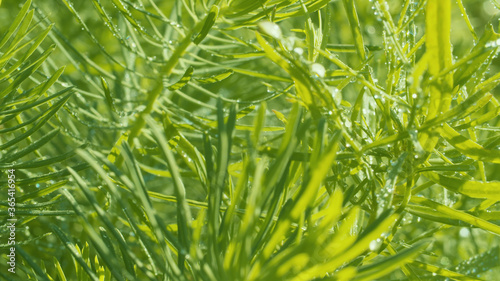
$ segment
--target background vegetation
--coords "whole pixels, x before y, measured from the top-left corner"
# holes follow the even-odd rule
[[[5,0],[0,5],[0,111],[1,262],[0,279],[9,280],[497,280],[499,275],[500,195],[500,119],[498,59],[498,1],[384,0],[357,1],[351,0],[162,0],[25,1]],[[16,169],[17,274],[7,272],[7,169]]]

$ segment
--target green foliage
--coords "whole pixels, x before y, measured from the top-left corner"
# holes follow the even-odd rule
[[[500,78],[497,56],[500,40],[492,25],[497,24],[495,1],[407,0],[336,1],[326,0],[195,0],[27,1],[21,5],[13,0],[0,2],[0,14],[7,19],[0,23],[0,197],[2,261],[0,275],[5,280],[445,280],[494,280],[499,273],[500,211],[496,203],[500,198],[499,104],[497,88]],[[16,169],[16,274],[7,271],[8,229],[8,169]]]

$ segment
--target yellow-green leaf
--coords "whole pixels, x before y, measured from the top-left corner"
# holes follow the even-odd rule
[[[169,89],[167,90],[174,91],[180,89],[183,87],[191,80],[193,73],[194,70],[192,66],[190,66],[185,72],[181,79],[177,82],[167,87]]]
[[[446,176],[439,174],[435,172],[424,172],[423,175],[434,182],[444,187],[449,190],[463,194],[473,198],[482,198],[495,199],[500,200],[500,182],[496,181],[484,182],[466,180],[459,178]]]
[[[120,154],[120,148],[123,141],[128,141],[129,132],[126,132],[122,134],[113,147],[108,155],[107,159],[112,163],[114,164],[117,158]]]
[[[430,200],[426,199],[422,197],[412,197],[410,201],[412,203],[429,207],[437,211],[436,214],[440,214],[443,218],[452,219],[456,219],[464,222],[468,224],[473,225],[487,231],[491,232],[495,234],[500,235],[500,226],[497,225],[472,215],[446,206]]]
[[[208,77],[200,78],[196,78],[196,81],[203,84],[209,84],[219,82],[227,78],[233,74],[235,72],[232,70],[230,70],[225,72]]]
[[[446,123],[441,130],[441,135],[454,147],[459,151],[468,157],[475,160],[494,163],[500,163],[500,151],[487,149],[473,141],[463,136],[448,125]]]
[[[451,66],[452,61],[450,35],[451,27],[451,0],[427,1],[426,14],[426,53],[428,64],[428,71],[431,76],[436,77],[440,76],[441,71]],[[438,83],[430,85],[430,100],[427,115],[428,120],[435,118],[442,112],[448,111],[451,103],[451,92],[453,85],[453,75],[449,73],[440,78]],[[425,132],[419,136],[420,143],[427,152],[431,152],[437,144],[438,138],[436,132]]]
[[[217,19],[219,12],[219,8],[217,5],[213,5],[209,13],[206,17],[204,24],[201,31],[194,37],[192,41],[197,45],[205,38]]]

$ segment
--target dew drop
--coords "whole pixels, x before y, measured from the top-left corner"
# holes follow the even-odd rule
[[[315,74],[320,77],[324,77],[326,72],[325,67],[324,69],[323,65],[316,63],[314,63],[311,67],[311,71]]]
[[[378,238],[379,239],[373,240],[371,241],[369,245],[369,249],[372,251],[375,251],[379,249],[382,243],[382,239]]]
[[[276,39],[278,39],[282,37],[282,33],[280,27],[275,23],[268,21],[262,21],[257,24],[257,25],[259,29],[262,33],[266,34]]]
[[[295,49],[294,47],[294,52],[298,54],[298,55],[302,55],[304,52],[302,48],[296,47]]]

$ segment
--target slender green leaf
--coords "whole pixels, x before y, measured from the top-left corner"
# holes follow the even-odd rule
[[[30,267],[36,274],[38,278],[36,279],[39,280],[46,281],[50,281],[50,277],[47,274],[34,260],[23,248],[16,244],[15,248],[17,253],[27,262]]]
[[[210,10],[204,21],[203,27],[202,28],[200,32],[195,36],[192,38],[193,43],[197,45],[200,44],[207,35],[212,28],[218,17],[220,8],[216,5],[213,5]]]
[[[194,69],[191,65],[185,72],[181,79],[175,83],[167,87],[170,91],[173,91],[178,90],[185,86],[191,79],[193,74]]]
[[[477,227],[495,234],[500,236],[500,226],[466,213],[443,205],[435,202],[431,200],[420,197],[412,197],[410,201],[412,203],[426,206],[431,208],[433,212],[432,216],[438,216],[444,219],[448,219],[459,220],[466,223]]]
[[[93,271],[87,264],[83,258],[80,253],[75,247],[74,245],[66,235],[59,227],[55,225],[51,225],[51,228],[59,239],[64,243],[64,245],[68,250],[71,254],[75,260],[83,269],[91,279],[91,280],[95,281],[99,281],[99,280],[96,275]]]
[[[454,147],[465,155],[473,159],[486,162],[496,163],[500,163],[500,151],[487,149],[460,134],[448,125],[446,123],[440,130],[442,136]]]
[[[231,76],[234,72],[233,70],[230,70],[225,72],[208,77],[196,78],[195,78],[199,83],[206,84],[210,84],[222,81],[225,79],[226,79]]]
[[[468,180],[460,179],[462,178],[451,177],[439,174],[435,172],[423,172],[422,174],[429,179],[436,183],[441,185],[449,190],[463,194],[473,198],[482,198],[495,199],[500,200],[500,182],[495,181],[483,182]]]
[[[32,2],[32,0],[27,0],[23,5],[21,9],[14,20],[12,22],[8,30],[0,42],[0,48],[2,48],[5,44],[11,37],[13,35],[14,35],[19,26],[24,19],[27,14]]]
[[[364,280],[375,280],[388,274],[404,264],[409,262],[417,255],[428,246],[428,242],[420,242],[409,248],[403,250],[396,254],[377,262],[360,268],[357,275],[353,280],[359,281]]]
[[[7,163],[13,161],[22,157],[30,153],[35,151],[41,147],[46,144],[59,133],[59,129],[54,129],[36,141],[18,151],[0,159],[3,163]]]
[[[52,105],[49,109],[47,115],[43,117],[40,121],[38,121],[36,125],[31,128],[13,139],[7,142],[2,145],[0,145],[0,149],[4,149],[9,147],[25,139],[30,136],[38,130],[49,121],[50,118],[55,115],[60,108],[64,105],[71,96],[71,94],[69,94],[62,98]]]

